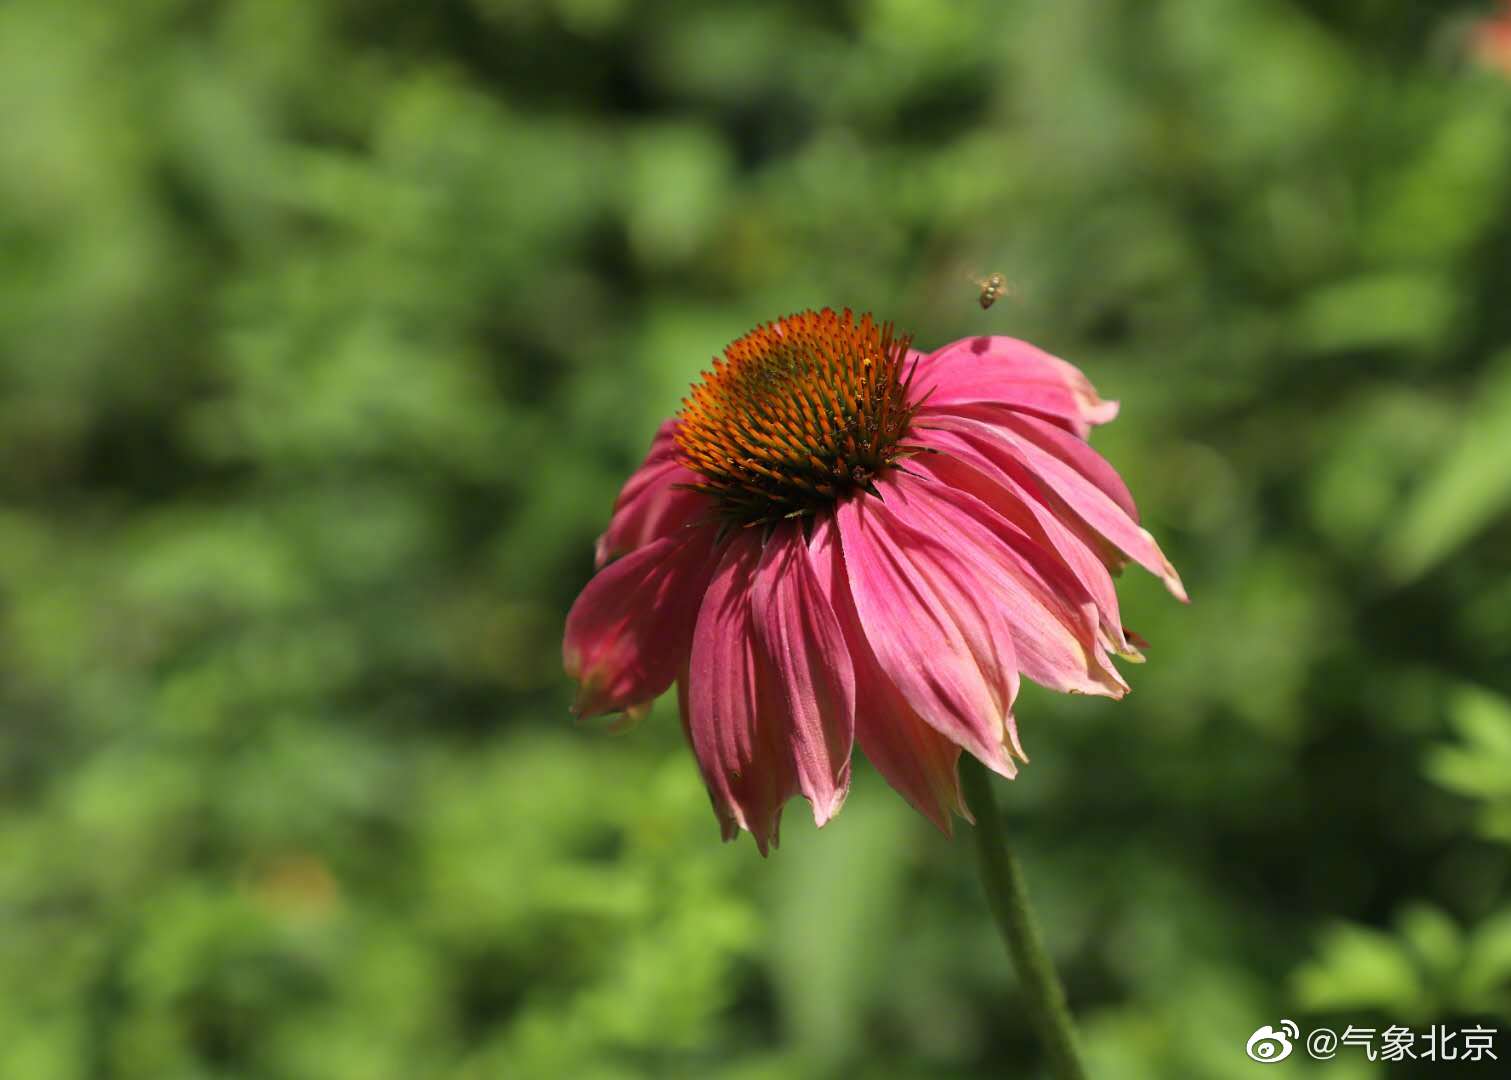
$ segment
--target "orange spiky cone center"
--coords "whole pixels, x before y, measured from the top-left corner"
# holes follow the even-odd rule
[[[676,439],[688,466],[703,477],[696,488],[712,496],[723,519],[734,524],[753,525],[814,513],[849,495],[874,489],[874,478],[909,450],[903,444],[915,407],[908,403],[910,336],[895,337],[891,323],[877,324],[868,313],[857,321],[847,308],[841,315],[829,309],[796,314],[758,327],[730,345],[684,399]]]

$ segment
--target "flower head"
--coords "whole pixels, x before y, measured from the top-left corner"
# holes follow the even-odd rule
[[[1470,53],[1483,65],[1505,76],[1511,77],[1511,0],[1503,0],[1500,11],[1494,15],[1483,18],[1474,23],[1470,32]]]
[[[755,329],[726,350],[657,433],[646,461],[625,485],[596,553],[599,569],[567,616],[565,670],[581,684],[575,708],[583,717],[619,711],[634,719],[675,682],[682,720],[727,840],[748,829],[764,854],[775,841],[786,799],[803,794],[820,826],[838,811],[849,787],[851,750],[857,742],[879,772],[920,811],[948,832],[952,812],[967,816],[955,769],[962,749],[1007,777],[1025,760],[1012,711],[1021,675],[1059,691],[1121,697],[1128,688],[1110,658],[1142,659],[1120,617],[1111,574],[1130,561],[1149,569],[1184,601],[1180,579],[1146,530],[1118,473],[1085,442],[1089,429],[1117,414],[1076,368],[1014,338],[977,336],[923,355],[888,325],[827,310],[794,315]]]

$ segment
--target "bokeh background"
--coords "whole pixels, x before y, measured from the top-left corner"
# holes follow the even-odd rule
[[[1261,1023],[1497,1026],[1502,1065],[1511,1058],[1511,64],[1480,25],[1494,5],[1383,0],[652,2],[625,0],[144,0],[135,4],[6,0],[0,27],[0,1077],[543,1078],[1034,1077],[1041,1061],[973,874],[968,834],[944,839],[861,765],[846,812],[819,832],[791,805],[781,851],[763,862],[748,839],[724,846],[668,702],[628,737],[572,725],[559,634],[618,486],[709,357],[758,321],[823,304],[875,311],[932,345],[983,332],[1018,334],[1078,363],[1125,408],[1093,441],[1121,468],[1193,593],[1189,609],[1130,571],[1124,618],[1154,644],[1124,703],[1025,691],[1017,711],[1032,765],[999,790],[1098,1077],[1247,1076],[1244,1042]],[[1328,1067],[1292,1056],[1290,1075],[1402,1076],[1347,1049]],[[1017,294],[983,314],[970,278],[1003,271]]]

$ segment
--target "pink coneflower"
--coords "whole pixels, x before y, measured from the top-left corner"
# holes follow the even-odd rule
[[[1178,576],[1146,530],[1118,473],[1084,441],[1091,426],[1112,420],[1118,405],[1101,400],[1079,370],[1020,340],[979,336],[921,354],[887,325],[828,310],[792,315],[756,329],[731,345],[656,434],[648,458],[623,489],[597,551],[598,570],[567,616],[565,670],[581,684],[575,709],[582,717],[620,711],[633,721],[675,682],[684,725],[727,840],[748,829],[763,854],[777,841],[781,807],[794,793],[806,797],[820,826],[838,811],[847,793],[853,744],[910,803],[947,832],[953,812],[968,817],[956,770],[961,749],[1009,778],[1024,756],[1012,712],[1021,674],[1054,690],[1121,697],[1128,688],[1110,658],[1142,659],[1120,619],[1111,573],[1135,561],[1185,599]]]
[[[1496,15],[1478,20],[1471,29],[1470,52],[1483,64],[1498,71],[1502,75],[1511,77],[1511,0],[1503,0],[1500,12]]]

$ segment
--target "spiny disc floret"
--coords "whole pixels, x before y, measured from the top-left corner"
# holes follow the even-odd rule
[[[911,372],[907,359],[910,336],[894,337],[892,323],[878,325],[868,313],[856,321],[848,308],[841,315],[829,309],[796,314],[758,327],[729,346],[682,403],[677,441],[688,466],[703,478],[695,487],[714,497],[720,516],[730,523],[755,524],[813,513],[857,491],[874,490],[873,478],[910,449],[902,445],[915,407],[907,403]]]

